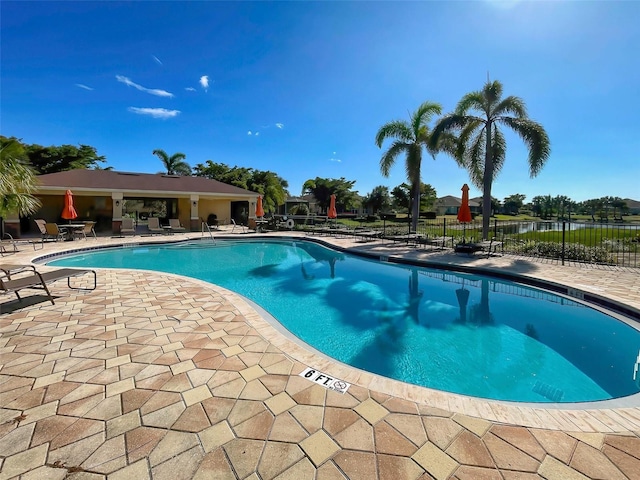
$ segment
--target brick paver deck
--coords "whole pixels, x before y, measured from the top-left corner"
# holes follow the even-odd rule
[[[273,328],[239,296],[220,287],[166,274],[119,270],[98,270],[98,288],[92,292],[70,291],[64,281],[52,284],[55,306],[35,295],[19,303],[7,296],[0,298],[0,478],[43,479],[307,479],[503,479],[640,479],[640,404],[613,408],[550,408],[484,401],[407,385],[346,367],[309,351]],[[479,258],[432,252],[390,244],[356,244],[348,239],[325,239],[345,247],[365,248],[383,255],[399,255],[447,263],[461,263],[510,270],[591,291],[640,308],[640,276],[638,271],[570,266],[506,257]],[[27,263],[38,256],[71,247],[149,240],[138,237],[127,240],[106,238],[47,244],[42,251],[23,245],[19,253],[2,257],[0,263]],[[329,391],[297,375],[308,365],[353,383],[347,394]]]

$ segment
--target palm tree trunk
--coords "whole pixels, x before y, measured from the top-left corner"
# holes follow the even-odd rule
[[[491,121],[487,122],[486,135],[485,162],[483,176],[483,209],[482,240],[488,240],[490,226],[491,208],[491,194],[493,171],[492,140],[491,136],[492,128]]]
[[[414,182],[413,188],[412,209],[412,226],[411,231],[417,233],[417,227],[419,218],[420,202],[420,179]]]

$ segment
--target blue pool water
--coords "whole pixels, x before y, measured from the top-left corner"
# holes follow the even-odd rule
[[[532,402],[577,402],[601,400],[630,395],[640,391],[639,381],[633,380],[633,371],[640,344],[640,331],[599,311],[563,297],[519,284],[490,277],[379,262],[334,251],[311,242],[275,241],[218,241],[215,246],[209,243],[154,245],[94,251],[52,261],[49,265],[147,269],[185,275],[223,286],[244,295],[264,308],[297,337],[335,359],[368,371],[411,383],[451,392],[493,399]]]

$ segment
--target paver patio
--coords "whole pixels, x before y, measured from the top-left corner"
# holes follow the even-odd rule
[[[275,329],[239,296],[215,285],[162,273],[98,269],[98,288],[91,292],[70,291],[64,282],[51,284],[56,305],[28,295],[19,309],[8,295],[0,299],[0,479],[292,479],[475,479],[640,479],[640,404],[609,408],[559,409],[485,401],[403,384],[347,367],[310,351]],[[350,239],[323,239],[343,246],[364,248],[383,254],[500,268],[588,290],[640,308],[640,276],[638,271],[571,266],[509,257],[480,258],[430,252],[391,244],[354,244]],[[38,252],[23,246],[19,253],[1,258],[2,263],[29,263],[33,258],[63,249],[143,240],[105,238],[50,244]],[[353,383],[347,394],[329,391],[297,375],[308,366]]]

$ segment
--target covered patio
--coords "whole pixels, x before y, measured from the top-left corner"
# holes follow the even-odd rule
[[[77,169],[68,171],[38,176],[39,186],[36,195],[42,203],[41,208],[29,217],[19,218],[13,215],[5,219],[5,230],[16,239],[37,231],[33,219],[41,218],[48,222],[65,223],[61,216],[64,206],[64,195],[67,190],[73,191],[74,205],[78,215],[77,221],[95,221],[95,231],[104,234],[115,234],[119,232],[123,216],[133,218],[136,225],[145,225],[149,216],[157,216],[164,224],[171,218],[177,218],[189,231],[200,231],[202,221],[215,214],[220,224],[230,224],[234,219],[237,224],[246,224],[254,217],[258,194],[244,189],[202,177]]]

